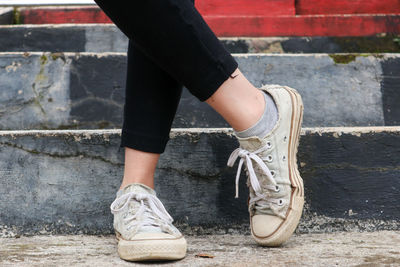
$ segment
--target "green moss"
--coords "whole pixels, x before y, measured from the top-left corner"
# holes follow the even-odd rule
[[[384,58],[384,55],[382,54],[373,54],[374,57],[379,58]]]
[[[383,54],[373,53],[361,53],[363,54],[359,54],[356,56],[367,57],[372,56],[378,58],[383,58],[384,56]]]
[[[78,124],[70,124],[66,125],[62,124],[60,125],[56,128],[54,129],[58,130],[62,130],[75,129],[80,129],[78,128],[82,125]]]
[[[347,55],[339,54],[330,54],[329,56],[331,57],[336,64],[347,64],[353,61],[355,61],[356,57],[356,55],[354,54],[345,54]]]
[[[110,123],[107,121],[102,121],[98,123],[98,129],[104,129],[110,126]]]
[[[40,63],[41,65],[45,65],[47,63],[48,59],[46,55],[44,53],[40,58]]]
[[[365,53],[396,53],[400,52],[400,40],[399,36],[387,34],[383,36],[365,37],[333,37],[334,42],[340,47],[340,51],[344,53],[356,53],[360,52]]]
[[[384,56],[383,54],[375,53],[361,53],[357,54],[329,54],[329,55],[333,60],[335,63],[336,64],[347,64],[356,60],[357,57],[368,57],[372,56],[376,58],[383,58]]]
[[[65,63],[65,57],[64,53],[60,52],[54,52],[56,53],[51,53],[51,56],[53,60],[57,60],[59,58],[63,60]]]
[[[39,129],[44,130],[65,130],[78,129],[83,125],[77,124],[63,124],[59,125],[56,127],[49,127],[48,125],[44,124],[40,124],[38,127]]]
[[[32,84],[32,89],[34,94],[33,103],[40,108],[41,112],[45,115],[46,115],[45,109],[41,103],[44,97],[45,92],[41,90],[40,90],[43,83],[47,83],[48,82],[48,78],[45,74],[45,66],[48,61],[48,60],[47,56],[43,53],[41,57],[39,58],[40,64],[40,68],[39,72],[36,76],[34,81]]]
[[[16,24],[21,24],[23,23],[21,17],[21,15],[17,7],[14,7],[13,12],[13,22],[11,23]]]
[[[40,68],[39,72],[35,78],[35,80],[34,84],[40,83],[40,82],[48,80],[44,73],[45,71],[45,66],[48,60],[47,56],[44,54],[39,58],[40,64]]]

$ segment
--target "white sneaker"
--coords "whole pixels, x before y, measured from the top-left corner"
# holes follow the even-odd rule
[[[239,156],[240,160],[236,180],[236,197],[238,197],[238,182],[242,165],[245,164],[247,183],[250,192],[248,202],[251,232],[257,243],[267,246],[279,246],[290,237],[298,225],[302,213],[304,202],[304,194],[303,181],[298,171],[296,157],[303,113],[303,105],[301,97],[296,90],[286,86],[272,85],[264,85],[260,89],[268,92],[273,98],[277,106],[279,118],[274,128],[263,139],[256,136],[245,138],[237,138],[241,146],[233,151],[228,161],[228,166],[232,166]]]
[[[151,188],[142,184],[134,183],[117,192],[117,197],[111,205],[111,211],[114,215],[114,227],[118,243],[118,253],[121,259],[132,261],[157,260],[175,260],[184,258],[186,254],[187,244],[185,239],[178,229],[172,225],[173,220],[157,197],[155,191]]]

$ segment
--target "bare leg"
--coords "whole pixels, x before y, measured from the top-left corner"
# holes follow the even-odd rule
[[[221,115],[230,125],[234,130],[239,131],[245,130],[255,124],[259,120],[263,113],[265,106],[265,102],[263,92],[252,85],[237,67],[232,76],[236,78],[228,78],[217,90],[212,96],[205,101],[207,103]]]
[[[245,76],[237,69],[231,75],[236,78],[228,78],[206,102],[220,114],[235,130],[240,131],[247,129],[257,122],[262,115],[265,107],[265,103],[263,93],[249,82]],[[125,147],[125,162],[124,175],[121,188],[132,183],[142,183],[154,189],[154,175],[156,167],[160,154],[141,151]]]
[[[121,185],[121,189],[130,184],[135,183],[141,183],[150,187],[154,189],[154,174],[156,167],[160,154],[154,153],[145,152],[125,147],[125,163],[123,180]]]

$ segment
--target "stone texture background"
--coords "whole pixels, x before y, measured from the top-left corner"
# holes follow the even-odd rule
[[[112,233],[112,216],[109,210],[122,177],[123,165],[123,150],[118,150],[120,137],[119,130],[67,131],[0,131],[0,169],[2,180],[0,191],[0,222],[5,232],[22,233],[52,232],[59,233]],[[338,230],[360,229],[364,230],[399,229],[400,210],[397,204],[397,194],[400,187],[400,175],[398,158],[400,138],[399,127],[387,128],[375,128],[323,129],[303,129],[298,155],[301,174],[305,183],[306,206],[299,232],[326,232]],[[234,198],[234,181],[237,165],[233,168],[225,166],[229,155],[239,145],[229,129],[192,129],[172,130],[170,141],[165,152],[161,157],[156,174],[156,191],[170,213],[186,232],[223,232],[232,229],[247,231],[248,215],[246,203],[247,191],[245,176],[242,172],[239,199]]]
[[[0,53],[0,79],[1,83],[0,100],[0,129],[87,129],[120,128],[122,123],[126,70],[126,55],[121,53],[21,53]],[[291,86],[302,94],[305,107],[304,114],[304,127],[346,126],[396,125],[400,108],[397,104],[400,75],[398,71],[400,64],[400,57],[390,54],[383,56],[334,57],[326,54],[301,55],[257,54],[236,54],[235,58],[243,72],[256,87],[265,84],[278,84]],[[215,127],[228,127],[225,121],[205,103],[198,100],[185,89],[172,127],[178,128]]]

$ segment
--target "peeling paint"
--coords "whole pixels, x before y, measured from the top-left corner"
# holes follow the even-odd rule
[[[11,65],[6,66],[5,69],[7,72],[11,72],[11,71],[15,72],[20,66],[21,68],[21,63],[19,62],[15,62],[13,61]]]

